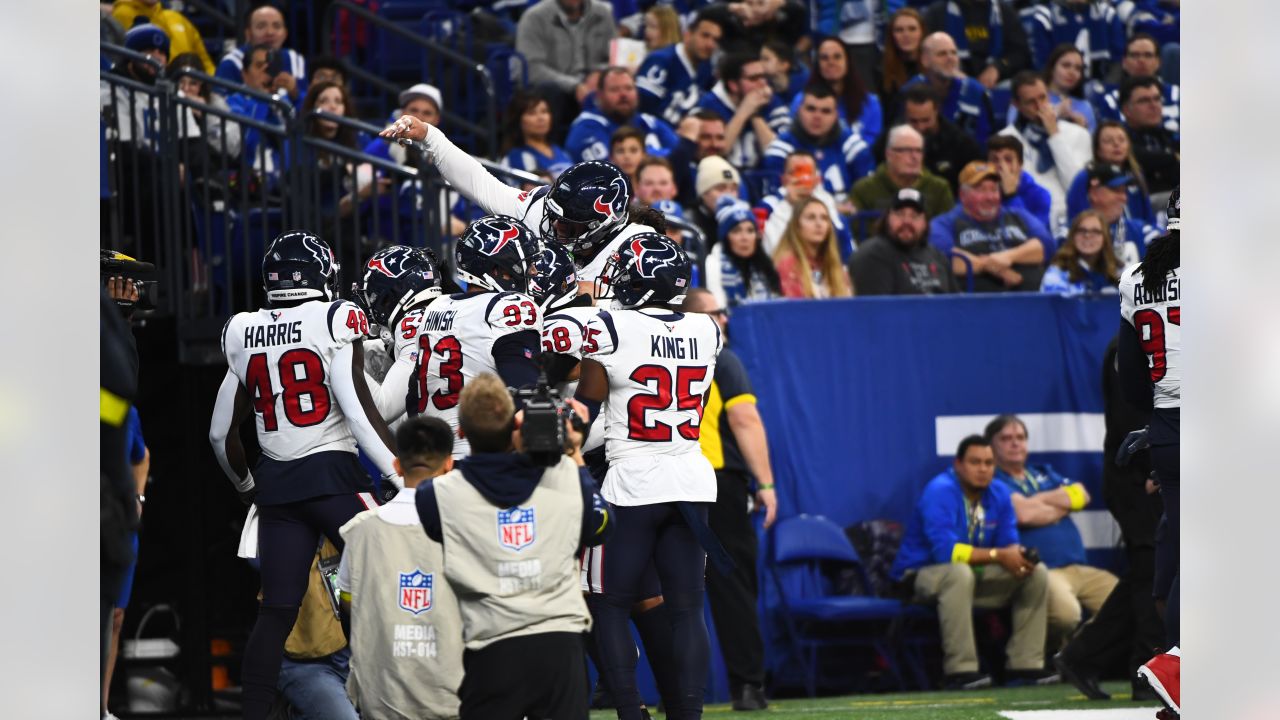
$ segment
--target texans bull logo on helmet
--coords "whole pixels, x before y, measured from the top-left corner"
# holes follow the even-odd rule
[[[641,237],[632,241],[630,245],[631,254],[635,257],[634,266],[637,275],[646,278],[654,278],[656,270],[660,267],[677,264],[680,258],[680,254],[677,246],[654,239]]]
[[[307,234],[302,237],[302,244],[316,259],[321,264],[322,272],[327,276],[335,264],[334,256],[331,248],[313,235]]]
[[[622,214],[625,210],[625,200],[630,195],[626,190],[623,178],[615,178],[609,185],[610,192],[603,193],[596,198],[593,204],[595,211],[603,215],[606,220]],[[624,200],[619,204],[619,198]],[[616,207],[620,204],[624,207]]]
[[[491,231],[478,234],[480,245],[477,250],[486,255],[492,256],[497,255],[508,243],[520,236],[520,230],[510,222],[496,218],[484,218],[476,222],[480,227]]]
[[[535,258],[533,265],[536,269],[536,274],[531,276],[529,285],[530,293],[536,296],[550,292],[555,289],[548,284],[560,273],[563,265],[567,271],[565,283],[571,285],[576,284],[576,274],[566,261],[550,248],[543,248]]]
[[[367,264],[368,270],[378,272],[388,277],[394,278],[401,277],[413,264],[413,249],[405,246],[394,246],[376,254],[370,258]],[[427,269],[424,274],[427,280],[432,279],[432,273]]]

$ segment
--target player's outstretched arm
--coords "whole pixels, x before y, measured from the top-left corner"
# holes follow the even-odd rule
[[[250,398],[234,373],[228,370],[221,385],[216,399],[209,432],[209,438],[219,465],[235,486],[242,499],[250,505],[255,489],[254,480],[248,467],[238,430],[241,424],[250,413]]]
[[[332,362],[332,389],[358,443],[379,469],[383,477],[392,481],[398,489],[402,487],[403,481],[394,470],[393,438],[387,425],[380,414],[365,379],[363,363],[363,348],[357,343],[346,343],[335,355]]]
[[[380,136],[387,139],[401,141],[421,142],[426,155],[447,182],[470,200],[476,203],[487,213],[520,217],[520,201],[521,191],[502,182],[489,173],[476,159],[455,146],[442,131],[405,114],[381,132]]]

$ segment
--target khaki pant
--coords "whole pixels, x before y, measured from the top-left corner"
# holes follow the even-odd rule
[[[1040,563],[1026,579],[1018,580],[998,565],[982,566],[981,578],[968,564],[951,563],[926,566],[918,572],[914,584],[916,601],[937,603],[944,655],[944,671],[947,675],[978,671],[979,667],[973,625],[973,607],[997,608],[1012,604],[1013,631],[1007,644],[1008,670],[1039,670],[1043,668],[1047,621],[1047,602],[1049,571]]]
[[[1048,595],[1048,618],[1050,647],[1059,647],[1079,625],[1083,616],[1083,609],[1087,609],[1091,615],[1095,616],[1118,582],[1118,578],[1106,570],[1084,565],[1074,564],[1049,570]]]

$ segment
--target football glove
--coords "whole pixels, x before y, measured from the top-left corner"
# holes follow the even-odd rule
[[[1115,465],[1122,467],[1126,467],[1134,454],[1150,447],[1149,436],[1149,427],[1145,427],[1129,433],[1122,442],[1115,458]]]

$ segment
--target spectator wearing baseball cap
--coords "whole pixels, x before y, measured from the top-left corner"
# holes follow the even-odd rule
[[[975,161],[966,165],[959,174],[959,206],[932,220],[929,241],[940,251],[953,254],[952,269],[958,277],[965,277],[972,266],[975,292],[1018,291],[1035,291],[1039,289],[1045,259],[1055,248],[1048,229],[1038,220],[1021,208],[1002,207],[998,171],[987,162]]]
[[[900,190],[906,188],[917,190],[928,214],[936,216],[950,210],[956,203],[946,180],[934,175],[924,167],[925,142],[923,136],[908,124],[894,126],[888,133],[885,148],[885,161],[879,165],[873,175],[858,180],[853,186],[852,199],[859,211],[887,210],[898,201]]]
[[[722,196],[717,205],[717,242],[708,254],[706,261],[706,286],[716,298],[718,307],[729,310],[743,303],[782,297],[779,276],[772,260],[764,249],[760,232],[751,208],[736,197]]]
[[[1120,165],[1094,161],[1087,166],[1087,195],[1089,208],[1100,215],[1108,230],[1115,254],[1123,268],[1144,258],[1147,245],[1162,234],[1159,228],[1130,216],[1125,212],[1128,205],[1128,189],[1135,181],[1133,176]]]
[[[924,194],[919,189],[907,187],[898,190],[885,214],[878,223],[875,236],[861,245],[848,262],[849,273],[860,296],[873,295],[931,295],[957,292],[958,286],[947,256],[929,243],[929,221]]]

